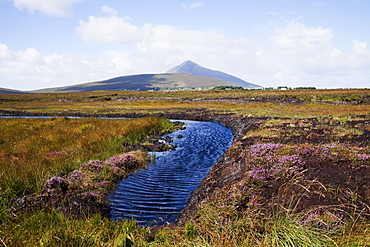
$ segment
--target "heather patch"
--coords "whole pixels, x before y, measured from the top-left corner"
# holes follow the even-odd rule
[[[85,119],[63,118],[17,119],[0,119],[0,195],[8,200],[13,198],[37,193],[41,190],[46,179],[56,176],[64,176],[79,168],[80,164],[91,167],[86,169],[103,169],[96,163],[92,162],[88,166],[89,160],[99,160],[104,161],[109,158],[120,159],[126,164],[126,168],[135,167],[135,163],[125,159],[130,156],[118,158],[114,155],[131,151],[126,144],[127,136],[134,143],[139,143],[150,137],[167,133],[176,129],[173,123],[164,118],[149,117],[138,119],[127,120],[109,119]],[[113,166],[104,168],[105,175],[109,175],[111,169],[117,169]],[[88,128],[81,130],[81,126],[91,126]]]
[[[303,215],[301,219],[300,220],[301,224],[305,226],[314,227],[322,230],[327,233],[333,233],[337,232],[341,230],[345,227],[345,222],[343,214],[344,213],[338,212],[333,211],[335,210],[317,209]]]
[[[5,199],[0,202],[5,208],[12,207],[12,212],[18,212],[22,209],[34,209],[53,208],[61,211],[78,215],[83,214],[101,213],[107,215],[107,208],[105,195],[114,188],[115,184],[134,170],[147,164],[147,154],[138,150],[130,152],[125,142],[129,138],[132,143],[139,143],[150,137],[160,135],[177,129],[173,123],[163,118],[153,117],[129,120],[99,119],[77,119],[63,117],[65,118],[33,119],[1,119],[0,138],[0,196]],[[105,212],[100,212],[102,208]]]
[[[132,151],[134,152],[116,155],[104,161],[96,160],[90,161],[82,165],[77,169],[71,172],[69,176],[65,176],[61,177],[55,176],[46,181],[39,195],[33,196],[26,196],[16,199],[12,208],[12,212],[15,213],[22,209],[31,210],[34,208],[39,208],[43,209],[52,208],[65,213],[77,215],[87,215],[98,212],[104,215],[108,214],[100,210],[107,210],[106,204],[107,202],[106,194],[113,189],[116,183],[132,172],[139,168],[147,166],[148,158],[144,152],[140,151]]]
[[[303,213],[302,220],[305,224],[315,225],[325,229],[334,228],[334,224],[344,222],[354,210],[358,212],[362,210],[364,215],[370,213],[367,203],[367,196],[364,192],[367,185],[366,174],[370,167],[370,149],[354,145],[335,143],[316,145],[309,144],[295,145],[268,143],[256,143],[246,148],[238,157],[239,166],[244,166],[243,170],[244,177],[236,181],[225,190],[221,190],[206,202],[206,206],[213,205],[218,209],[222,209],[223,213],[234,211],[244,212],[263,211],[263,215],[273,213],[277,206],[291,213]],[[352,173],[343,171],[344,178],[330,178],[330,172],[327,178],[325,171],[315,172],[314,166],[321,163],[340,169],[345,163],[345,169],[352,166]],[[363,180],[355,175],[360,171],[365,172]],[[324,205],[326,210],[313,209]],[[304,211],[310,211],[305,216]],[[331,208],[336,209],[334,213]]]
[[[227,172],[233,174],[234,180],[224,177],[230,182],[223,185],[222,189],[217,189],[198,206],[198,211],[191,217],[191,222],[196,230],[197,236],[211,236],[206,241],[220,243],[226,242],[236,246],[336,246],[333,238],[343,241],[356,242],[345,235],[360,232],[366,235],[369,226],[367,222],[370,216],[369,195],[364,193],[368,185],[370,162],[370,149],[351,144],[331,143],[315,145],[309,144],[256,143],[249,146],[244,146],[240,143],[235,143],[228,153],[233,155],[232,163],[233,169]],[[343,174],[339,179],[336,173]],[[233,237],[228,238],[229,234]]]
[[[80,164],[87,164],[89,160],[99,160],[103,163],[117,153],[123,153],[121,142],[133,143],[135,137],[145,136],[136,134],[124,139],[127,128],[112,121],[102,127],[94,122],[69,119],[53,119],[28,127],[24,120],[2,120],[0,131],[0,179],[0,242],[8,246],[26,245],[65,246],[245,246],[368,246],[370,241],[369,232],[369,221],[364,219],[367,213],[365,199],[370,198],[369,175],[369,89],[357,90],[330,90],[248,91],[244,92],[215,91],[143,92],[129,91],[97,92],[57,94],[1,95],[1,114],[93,114],[111,116],[139,117],[152,114],[174,119],[215,120],[215,113],[235,113],[272,119],[254,127],[249,126],[237,133],[245,135],[245,139],[235,138],[239,144],[226,153],[223,161],[215,165],[212,176],[208,177],[200,191],[209,196],[216,194],[213,188],[218,188],[218,194],[202,204],[194,217],[184,217],[185,224],[157,229],[137,228],[134,222],[119,223],[97,216],[81,219],[53,212],[37,211],[30,214],[19,214],[13,218],[8,212],[8,198],[41,191],[46,180],[56,176],[82,186],[81,178],[93,174],[79,169]],[[252,167],[246,158],[247,147],[257,143],[282,143],[283,147],[267,151],[273,160],[286,164],[277,154],[288,155],[291,165],[282,166],[284,172],[276,172],[269,166]],[[80,193],[80,200],[90,200],[100,196],[97,190],[86,190]],[[227,114],[228,124],[240,129],[240,119]],[[109,168],[94,167],[101,173],[98,177],[110,172]],[[56,146],[51,143],[54,139],[60,143],[71,140],[67,145]],[[57,123],[71,126],[67,131],[57,127]],[[348,146],[338,147],[322,146],[343,143]],[[106,179],[96,183],[98,187],[105,187]],[[31,159],[29,154],[38,154],[37,159]],[[112,144],[99,146],[107,140]],[[73,154],[68,149],[77,149]],[[70,200],[76,204],[79,200]],[[194,200],[197,206],[200,200]]]
[[[88,195],[95,196],[99,202],[106,202],[105,194],[112,190],[116,182],[121,180],[131,172],[146,165],[148,160],[145,157],[146,153],[139,151],[116,155],[104,161],[96,160],[81,165],[79,169],[73,171],[66,179],[69,185],[70,190],[69,194],[74,194],[84,192],[91,193]]]
[[[101,194],[96,198],[100,201],[105,202],[106,198],[101,195],[107,194],[114,186],[117,181],[121,180],[131,172],[139,168],[144,167],[147,163],[147,158],[143,158],[146,154],[140,151],[136,151],[129,153],[116,155],[110,158],[105,161],[95,160],[89,162],[81,165],[79,169],[73,171],[66,179],[73,194],[81,192],[97,192]]]

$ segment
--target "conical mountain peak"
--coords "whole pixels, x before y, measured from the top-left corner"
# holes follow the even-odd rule
[[[187,60],[181,64],[172,68],[165,73],[179,73],[190,74],[194,75],[205,76],[225,81],[241,86],[248,88],[261,88],[261,86],[253,84],[252,84],[241,79],[226,73],[219,71],[206,68],[199,65],[190,60]]]
[[[182,73],[191,74],[195,75],[193,70],[197,67],[202,67],[197,64],[191,61],[192,60],[187,60],[181,64],[167,71],[166,73]]]
[[[188,60],[184,62],[179,66],[186,66],[190,67],[199,66],[199,65],[190,60]]]

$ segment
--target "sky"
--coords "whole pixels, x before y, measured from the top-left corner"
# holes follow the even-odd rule
[[[238,77],[246,81],[266,87],[286,86],[291,87],[344,88],[370,88],[370,0],[168,0],[0,0],[0,87],[21,90],[32,90],[70,85],[107,79],[119,76],[152,73],[163,73],[189,59],[204,67],[221,71]]]

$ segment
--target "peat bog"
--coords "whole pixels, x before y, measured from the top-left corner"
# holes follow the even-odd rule
[[[43,188],[45,182],[60,174],[46,173],[37,179],[27,176],[28,185],[24,186],[20,180],[12,184],[2,185],[0,192],[2,196],[0,215],[1,232],[0,242],[10,246],[22,244],[63,246],[68,245],[100,246],[104,245],[151,246],[285,246],[289,243],[299,246],[367,246],[370,241],[369,205],[370,187],[369,183],[370,151],[369,139],[370,105],[370,89],[356,90],[308,90],[227,92],[223,91],[151,92],[104,92],[33,95],[0,95],[0,110],[3,115],[45,115],[55,116],[78,115],[82,116],[135,117],[156,116],[174,119],[200,120],[218,122],[231,129],[234,135],[233,144],[215,164],[200,185],[191,195],[178,223],[155,228],[137,227],[131,221],[113,222],[96,215],[88,215],[81,219],[76,219],[53,208],[45,211],[35,210],[13,214],[9,212],[10,202],[21,195],[37,195]],[[18,148],[17,153],[7,153],[3,151],[1,165],[4,170],[0,173],[3,179],[6,170],[18,169],[15,163],[33,152],[23,153]],[[121,137],[110,139],[122,145],[140,148],[139,142],[145,143],[147,138],[131,142],[118,131],[113,136]],[[89,157],[85,161],[67,168],[65,178],[70,177],[83,164],[88,164]],[[99,165],[107,162],[112,157],[123,151],[101,155]],[[86,123],[79,126],[77,130],[93,132],[97,129]],[[53,151],[66,152],[71,156],[78,154],[69,152],[73,147]],[[44,129],[46,125],[38,124],[29,129]],[[2,139],[0,145],[9,145]],[[22,125],[19,120],[13,127]],[[56,229],[44,232],[48,228]]]

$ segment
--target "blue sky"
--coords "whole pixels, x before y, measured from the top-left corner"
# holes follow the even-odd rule
[[[69,85],[100,80],[118,76],[147,73],[162,73],[186,60],[191,60],[205,67],[222,71],[236,76],[249,82],[267,87],[288,86],[292,87],[313,86],[320,88],[370,88],[370,0],[232,0],[228,1],[214,0],[139,0],[133,1],[99,0],[0,0],[0,87],[24,90],[29,90]]]

